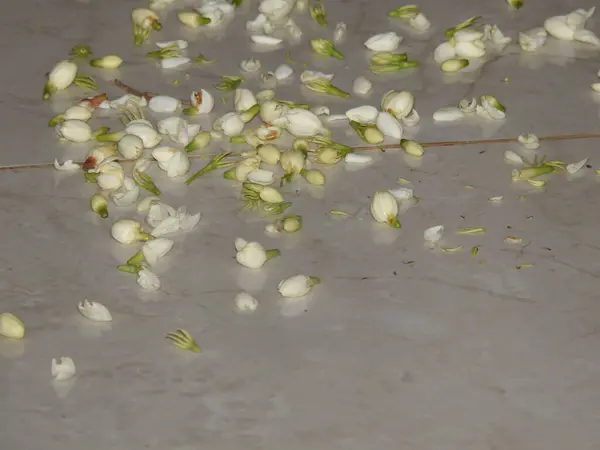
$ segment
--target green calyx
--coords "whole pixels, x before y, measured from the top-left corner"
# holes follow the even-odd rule
[[[86,58],[90,56],[93,53],[88,45],[75,45],[72,49],[70,53],[71,56],[78,58]]]

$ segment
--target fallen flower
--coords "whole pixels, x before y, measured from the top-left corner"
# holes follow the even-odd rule
[[[160,289],[161,285],[159,278],[152,272],[146,268],[141,268],[137,273],[138,276],[136,280],[139,286],[146,290],[155,291]]]
[[[43,97],[45,100],[58,91],[63,90],[70,86],[75,80],[77,73],[77,66],[73,61],[65,60],[57,63],[50,72],[46,84],[45,82]]]
[[[135,45],[140,46],[143,42],[147,40],[152,30],[160,30],[162,27],[158,16],[154,11],[144,8],[137,8],[132,10],[132,14],[133,36]]]
[[[57,159],[55,159],[54,164],[54,168],[59,171],[71,172],[80,170],[81,166],[80,165],[75,163],[71,160],[66,160],[64,163],[60,164]]]
[[[23,339],[25,332],[25,327],[22,321],[16,316],[10,313],[0,313],[0,335],[12,339]]]
[[[140,190],[138,185],[133,179],[129,177],[125,177],[122,185],[119,189],[114,191],[110,193],[110,196],[115,205],[122,207],[131,205],[135,203],[138,199],[140,194]]]
[[[243,266],[252,269],[259,269],[269,260],[279,256],[281,252],[277,249],[272,249],[266,250],[259,242],[248,242],[238,237],[235,242],[236,254],[236,261]]]
[[[365,76],[359,76],[354,80],[353,85],[353,92],[358,95],[367,95],[371,91],[373,86],[371,81],[369,81]]]
[[[339,43],[343,41],[345,37],[347,30],[347,25],[343,22],[338,22],[335,27],[333,34],[333,39],[335,43]]]
[[[540,146],[539,139],[535,134],[529,133],[531,134],[523,134],[518,136],[518,142],[526,148],[531,150],[536,149]]]
[[[186,152],[170,147],[158,147],[152,151],[152,155],[156,160],[160,168],[166,172],[169,178],[179,177],[184,175],[189,171],[191,164]]]
[[[102,304],[98,302],[90,301],[86,299],[78,303],[77,308],[81,315],[90,320],[96,322],[108,322],[112,321],[112,316],[108,309]]]
[[[404,151],[409,155],[415,157],[421,157],[424,153],[424,149],[422,145],[418,142],[413,140],[405,139],[401,139],[400,144]]]
[[[389,191],[378,191],[373,196],[370,209],[372,217],[378,222],[387,224],[394,228],[400,228],[401,226],[399,219],[397,218],[398,210],[398,203],[394,196]]]
[[[119,56],[115,55],[106,55],[105,57],[90,60],[90,64],[92,67],[108,69],[115,69],[119,67],[123,62],[123,60]]]
[[[281,281],[278,285],[278,290],[283,297],[290,298],[295,298],[302,297],[308,294],[313,287],[321,283],[321,281],[318,277],[302,275],[297,275]]]
[[[249,294],[245,292],[241,292],[236,295],[234,302],[236,306],[237,310],[241,312],[248,313],[254,312],[258,307],[259,303],[254,297]]]
[[[428,228],[424,231],[424,240],[428,246],[432,247],[438,243],[442,239],[444,230],[444,225],[439,225]]]
[[[116,221],[111,228],[111,236],[118,242],[122,244],[132,244],[138,241],[147,241],[155,238],[152,235],[143,231],[139,222],[131,219],[122,219]]]
[[[159,95],[151,98],[148,104],[148,108],[152,111],[158,113],[172,113],[176,111],[180,107],[181,103],[178,99],[168,96],[163,95]]]
[[[92,211],[96,213],[103,218],[107,218],[109,214],[108,213],[108,202],[106,198],[100,194],[95,194],[91,197],[90,202]]]
[[[377,34],[369,38],[364,44],[368,49],[373,51],[380,52],[391,52],[397,49],[399,44],[402,42],[403,38],[399,36],[394,32],[385,33]]]
[[[328,56],[333,57],[339,59],[345,59],[341,52],[338,51],[331,42],[325,39],[319,38],[315,38],[310,41],[311,47],[314,52],[322,56]]]
[[[63,381],[71,378],[76,375],[76,370],[75,365],[71,357],[64,357],[53,358],[51,364],[51,374],[55,381]]]

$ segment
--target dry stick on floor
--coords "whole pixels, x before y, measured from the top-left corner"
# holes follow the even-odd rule
[[[517,142],[518,138],[496,138],[492,139],[467,140],[459,141],[422,142],[423,147],[443,147],[467,145],[480,144],[491,144],[500,143]],[[550,141],[600,138],[600,134],[594,133],[588,134],[578,134],[556,135],[538,137],[540,141]],[[54,167],[54,163],[42,163],[38,164],[12,165],[4,166],[0,166],[0,171],[7,170],[42,168],[47,168]],[[350,147],[354,150],[375,150],[401,148],[400,144],[387,144],[378,146],[362,146]],[[206,158],[211,155],[189,155],[190,159]],[[123,163],[131,163],[136,161],[128,159],[121,159],[116,162]],[[75,163],[82,165],[83,161]]]
[[[518,138],[494,138],[492,139],[462,140],[456,141],[422,142],[423,147],[443,147],[482,144],[493,144],[500,143],[517,142]],[[600,133],[589,133],[587,134],[577,134],[555,135],[538,137],[540,141],[550,141],[600,138]],[[155,94],[139,91],[123,83],[119,80],[115,78],[114,84],[128,93],[140,97],[148,99],[152,98]],[[38,164],[12,165],[4,166],[0,166],[0,171],[7,170],[42,168],[47,168],[54,167],[54,163],[42,163]],[[400,144],[388,144],[376,146],[354,146],[352,150],[375,150],[401,148]],[[189,155],[193,159],[206,157],[206,155]],[[128,163],[135,161],[123,159],[117,161],[123,163]],[[83,164],[83,161],[76,164]],[[184,102],[182,103],[189,104],[189,102]]]
[[[127,93],[138,97],[142,97],[148,100],[157,95],[149,92],[143,92],[129,86],[122,82],[118,79],[114,79],[113,82],[115,85]],[[186,100],[181,100],[182,104],[187,106],[191,105],[191,102]]]

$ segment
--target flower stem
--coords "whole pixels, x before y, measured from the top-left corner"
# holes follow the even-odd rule
[[[230,164],[226,162],[221,161],[232,153],[230,152],[218,153],[215,157],[214,157],[201,169],[195,173],[189,178],[184,182],[188,185],[192,183],[196,179],[201,176],[218,168],[224,167]]]

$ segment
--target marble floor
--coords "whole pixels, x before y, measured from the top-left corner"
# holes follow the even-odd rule
[[[258,1],[245,0],[224,32],[204,35],[180,29],[175,12],[193,4],[176,2],[171,11],[160,13],[164,28],[139,49],[132,45],[130,10],[145,5],[144,0],[24,0],[5,7],[0,19],[2,70],[0,174],[1,247],[0,312],[12,312],[24,322],[27,334],[21,341],[0,337],[0,448],[38,450],[236,449],[293,450],[594,450],[600,449],[600,269],[598,139],[542,141],[539,150],[525,150],[516,142],[426,148],[423,158],[410,158],[397,149],[370,152],[374,161],[369,166],[319,166],[328,180],[322,189],[296,180],[280,189],[304,225],[296,234],[266,235],[264,218],[239,211],[239,184],[210,173],[189,186],[154,167],[150,171],[166,203],[203,215],[194,230],[172,234],[175,246],[155,268],[163,286],[157,292],[140,289],[134,276],[115,269],[140,248],[119,244],[110,237],[111,222],[122,217],[143,220],[134,207],[109,206],[110,217],[104,221],[89,209],[90,198],[98,189],[79,173],[60,172],[51,167],[10,169],[4,167],[83,159],[92,144],[59,143],[47,120],[87,94],[74,87],[42,102],[43,76],[77,44],[90,45],[95,56],[116,53],[126,61],[116,70],[93,69],[81,62],[81,73],[92,75],[111,100],[124,94],[110,82],[116,77],[140,90],[187,98],[192,90],[204,88],[216,94],[215,110],[208,116],[188,119],[207,128],[219,115],[232,110],[232,95],[214,91],[221,75],[239,75],[239,62],[254,55],[268,72],[292,56],[295,81],[277,88],[277,97],[329,106],[333,115],[364,104],[378,106],[383,93],[392,88],[414,92],[421,121],[404,134],[422,142],[518,137],[522,132],[542,136],[598,132],[600,97],[589,87],[596,79],[599,51],[593,45],[549,39],[539,52],[525,55],[517,43],[518,32],[541,26],[547,17],[594,6],[591,0],[527,0],[519,11],[510,10],[503,0],[422,0],[418,4],[434,26],[420,35],[385,14],[403,4],[386,0],[325,0],[329,29],[312,24],[307,12],[293,14],[304,34],[300,43],[265,53],[255,51],[243,24],[256,16]],[[444,30],[473,15],[482,15],[481,23],[496,24],[514,41],[475,70],[444,76],[431,54],[444,37]],[[368,72],[369,52],[361,45],[370,35],[394,30],[406,38],[398,50],[421,62],[420,69],[379,77]],[[572,163],[589,157],[588,165],[576,174],[553,173],[542,188],[512,181],[505,150]],[[467,119],[446,125],[432,121],[435,110],[484,93],[496,96],[506,106],[506,120]],[[375,83],[370,97],[341,99],[300,91],[298,74],[306,68],[334,73],[337,86],[349,91],[358,74]],[[159,40],[188,39],[192,55],[202,53],[218,62],[177,70],[161,70],[144,56]],[[400,209],[400,230],[373,222],[368,209],[374,191],[410,186],[419,201]],[[236,264],[233,242],[236,236],[281,250],[281,257],[254,271]],[[329,36],[338,21],[348,24],[348,36],[338,47],[347,57],[341,62],[311,56],[308,38]],[[279,296],[278,280],[297,274],[317,275],[323,282],[296,301]],[[91,323],[77,312],[77,303],[86,298],[103,303],[114,319],[106,324]],[[190,330],[203,352],[185,352],[170,344],[164,334],[179,328]],[[76,377],[61,382],[51,379],[51,359],[69,355],[78,367]],[[426,248],[423,230],[444,224],[443,248],[464,247],[454,253]],[[236,311],[234,297],[243,289],[258,299],[260,307],[250,315]],[[333,124],[334,138],[349,145],[361,145],[347,125]],[[115,114],[95,115],[90,124],[120,129]],[[204,153],[243,148],[224,141],[215,143]],[[486,227],[486,233],[461,236],[459,227]],[[257,93],[260,81],[248,77],[245,85]],[[586,28],[600,32],[600,23],[592,16]],[[203,159],[193,159],[192,172],[203,166]],[[331,209],[347,211],[348,216],[330,215]],[[506,236],[518,236],[521,242],[506,242]],[[148,113],[152,122],[165,117]]]

